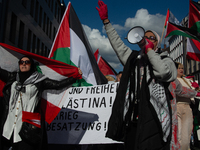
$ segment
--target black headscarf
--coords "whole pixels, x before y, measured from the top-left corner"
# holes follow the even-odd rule
[[[19,81],[22,85],[23,84],[25,80],[31,76],[36,70],[36,69],[33,59],[28,56],[24,55],[26,56],[24,56],[19,59],[19,61],[23,58],[25,57],[29,59],[31,63],[31,67],[29,71],[25,72],[21,72],[20,68],[19,71]]]

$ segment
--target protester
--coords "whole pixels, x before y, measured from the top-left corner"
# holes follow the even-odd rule
[[[122,75],[122,71],[120,71],[116,76],[116,80],[114,81],[119,82],[120,82],[121,77]]]
[[[178,123],[178,139],[180,143],[181,147],[181,150],[188,150],[190,147],[190,140],[193,127],[193,117],[192,110],[190,106],[191,102],[194,103],[195,103],[195,100],[191,98],[192,99],[185,97],[181,97],[177,95],[177,105]],[[190,80],[184,77],[184,69],[183,64],[177,62],[178,66],[177,74],[177,78],[183,86],[192,89],[197,89],[196,83],[195,85],[193,81],[191,84]]]
[[[174,63],[171,58],[168,57],[166,52],[159,54],[159,44],[160,36],[154,31],[148,29],[145,33],[145,37],[148,43],[139,51],[133,51],[123,43],[119,36],[111,24],[108,18],[108,13],[107,6],[102,1],[98,1],[99,8],[97,7],[100,17],[104,24],[105,29],[112,46],[124,67],[123,73],[121,78],[120,83],[112,111],[108,126],[108,130],[106,136],[114,140],[125,142],[125,149],[139,150],[158,149],[163,149],[170,150],[171,130],[171,113],[169,99],[169,93],[168,89],[169,83],[175,80],[177,75],[177,71]],[[164,113],[166,118],[164,119],[160,112]],[[129,92],[127,93],[127,88]]]
[[[107,75],[105,76],[108,81],[108,83],[114,83],[115,82],[115,78],[114,77],[110,75]]]
[[[45,126],[44,121],[45,120],[41,119],[42,139],[39,144],[32,145],[21,139],[19,133],[22,126],[22,117],[24,117],[22,114],[22,110],[28,112],[32,114],[36,113],[40,113],[42,119],[43,117],[40,110],[40,103],[42,91],[49,89],[54,89],[58,90],[68,86],[74,83],[76,79],[71,77],[60,81],[53,80],[48,78],[40,73],[36,71],[36,67],[33,59],[28,56],[23,56],[19,61],[19,72],[9,72],[0,68],[0,79],[6,83],[6,84],[3,90],[3,94],[4,98],[1,103],[3,104],[3,113],[0,118],[1,124],[1,143],[0,147],[2,150],[7,149],[12,146],[12,150],[37,150],[41,149],[43,150],[47,148],[47,140],[45,132]],[[83,74],[80,69],[78,69],[79,74],[81,74],[76,76],[79,77]]]

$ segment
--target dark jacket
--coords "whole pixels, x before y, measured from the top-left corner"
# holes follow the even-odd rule
[[[7,118],[8,113],[10,96],[11,90],[11,86],[14,81],[16,81],[16,78],[17,72],[9,72],[5,70],[1,69],[0,70],[0,79],[7,84],[5,86],[3,89],[3,96],[4,96],[1,100],[1,105],[2,111],[1,109],[2,114],[0,116],[0,133],[2,136],[3,127],[5,122]],[[35,85],[40,92],[41,94],[44,90],[51,89],[57,89],[55,90],[61,89],[68,86],[76,81],[77,80],[71,77],[60,81],[58,81],[47,78],[35,84]],[[45,115],[41,114],[43,119],[42,118],[41,123],[43,131],[43,141],[41,141],[41,149],[46,149],[47,141],[46,133],[45,128],[44,116]],[[35,107],[40,108],[40,103],[38,103],[38,106]],[[39,111],[39,110],[40,109],[36,110]],[[0,143],[0,144],[4,144],[2,143]],[[2,137],[1,135],[0,137]],[[1,142],[1,139],[0,141]]]
[[[135,89],[135,83],[136,85],[135,78],[139,81],[140,76],[135,76],[135,67],[141,63],[140,60],[136,59],[138,55],[138,51],[133,51],[126,64],[124,67],[123,74],[121,78],[120,83],[114,104],[112,109],[112,113],[108,125],[108,130],[105,136],[114,140],[121,141],[125,142],[125,150],[133,150],[131,149],[138,150],[168,150],[170,145],[171,132],[166,143],[162,138],[163,137],[162,133],[162,129],[156,113],[153,107],[150,102],[150,95],[148,87],[148,84],[146,80],[146,74],[144,74],[142,82],[141,89]],[[129,104],[128,111],[124,117],[124,109],[126,104],[125,97],[129,80],[131,84],[129,91]],[[152,66],[149,63],[143,64],[145,69],[147,65],[150,67]],[[168,101],[168,106],[170,106],[169,99],[169,95],[167,95]],[[170,94],[169,93],[167,86],[166,88],[166,93]],[[130,98],[132,93],[134,95],[133,99]],[[132,91],[138,91],[135,93]]]

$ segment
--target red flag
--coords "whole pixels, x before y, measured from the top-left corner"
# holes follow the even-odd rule
[[[115,79],[117,74],[116,72],[107,62],[105,59],[104,60],[100,54],[99,56],[99,50],[98,48],[94,54],[96,60],[99,68],[101,72],[102,72],[104,76],[109,75],[114,77]]]
[[[189,28],[190,28],[196,31],[197,35],[198,34],[200,33],[200,12],[199,14],[200,8],[200,4],[198,4],[198,3],[191,0],[190,0],[189,13],[189,23],[188,21]],[[200,42],[196,40],[187,38],[187,59],[191,59],[196,61],[200,61]]]
[[[168,9],[166,17],[165,23],[164,27],[166,28],[167,24],[169,19],[170,13],[169,9]]]

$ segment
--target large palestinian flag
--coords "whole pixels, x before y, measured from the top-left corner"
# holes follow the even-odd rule
[[[79,75],[77,67],[71,66],[59,61],[51,59],[32,53],[13,47],[6,44],[0,43],[0,56],[1,56],[0,60],[0,64],[1,68],[11,72],[20,70],[19,69],[18,62],[21,57],[25,55],[30,56],[34,61],[38,63],[38,70],[43,74],[49,78],[52,79],[56,80],[60,80],[64,79],[68,77],[73,77],[79,79],[81,79],[81,75]],[[46,90],[43,92],[42,99],[43,97],[42,104],[42,108],[45,113],[45,119],[47,123],[51,123],[57,115],[61,109],[65,100],[67,86],[66,89],[58,90]]]
[[[190,0],[189,15],[189,23],[188,21],[189,26],[188,27],[196,31],[197,35],[198,34],[200,33],[200,4],[198,4],[198,3],[191,0]],[[189,39],[188,37],[187,42],[187,59],[191,59],[196,61],[200,61],[200,44],[199,40]]]
[[[73,86],[85,86],[101,84],[107,83],[107,79],[104,76],[99,69],[94,56],[92,50],[85,33],[81,24],[70,2],[69,3],[66,9],[61,22],[55,39],[50,52],[49,58],[61,61],[70,65],[72,65],[78,67],[82,70],[83,74],[83,79],[78,82]]]

